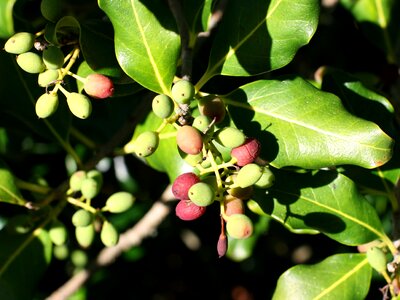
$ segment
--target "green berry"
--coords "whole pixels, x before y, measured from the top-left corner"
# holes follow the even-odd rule
[[[49,235],[52,242],[56,245],[60,245],[65,244],[68,235],[66,227],[62,222],[56,219],[56,220],[53,221],[49,230]]]
[[[44,87],[46,87],[57,80],[59,76],[59,71],[57,70],[48,69],[43,72],[39,73],[38,78],[38,82],[39,86]]]
[[[193,98],[195,94],[195,89],[193,85],[190,81],[186,80],[179,80],[172,86],[171,93],[173,99],[177,102],[181,104],[188,104]]]
[[[135,142],[135,152],[138,156],[142,157],[146,157],[149,156],[155,152],[159,144],[159,136],[157,132],[151,131],[145,131],[138,136]]]
[[[88,257],[86,252],[80,249],[75,249],[71,254],[71,261],[74,266],[80,268],[85,267],[88,262]]]
[[[70,189],[74,192],[80,191],[81,189],[82,184],[83,180],[87,177],[86,174],[87,173],[83,170],[79,170],[75,172],[70,176],[69,183]]]
[[[251,236],[253,232],[253,224],[250,218],[247,216],[243,214],[234,214],[230,216],[229,216],[226,221],[226,228],[227,232],[232,238],[237,239],[243,239],[247,238]]]
[[[204,134],[208,132],[213,132],[214,127],[211,120],[208,116],[202,115],[198,115],[200,116],[195,117],[193,121],[192,126],[197,129]]]
[[[387,261],[386,256],[382,249],[374,246],[369,248],[368,249],[366,253],[368,261],[372,268],[374,268],[378,273],[382,273],[386,270],[387,266]]]
[[[272,172],[269,167],[263,167],[262,170],[262,174],[259,180],[255,183],[254,182],[254,187],[263,189],[271,187],[274,183],[275,179],[275,175]]]
[[[61,18],[62,14],[62,1],[60,0],[42,0],[40,6],[40,10],[43,17],[52,22],[56,22]]]
[[[66,98],[68,106],[71,112],[77,117],[81,119],[85,119],[89,117],[92,111],[92,105],[90,99],[86,96],[82,94],[75,92],[70,92]]]
[[[111,195],[106,201],[105,206],[105,210],[107,210],[112,213],[120,213],[125,211],[129,209],[133,204],[135,199],[132,194],[127,192],[121,191],[122,192],[117,192]]]
[[[107,221],[106,220],[103,224],[100,234],[100,238],[103,243],[106,247],[108,247],[116,245],[119,239],[119,234],[115,227],[114,228],[113,224]]]
[[[213,188],[208,184],[204,182],[198,182],[191,186],[188,192],[188,196],[191,201],[195,204],[199,206],[208,206],[210,205],[214,202],[215,198],[215,192]]]
[[[35,41],[35,35],[27,32],[18,32],[9,38],[6,42],[4,46],[4,50],[9,53],[14,54],[21,54],[27,52],[32,49],[33,46]]]
[[[90,225],[83,227],[76,227],[75,229],[75,233],[76,239],[78,243],[81,247],[86,248],[90,246],[93,242],[95,234],[95,229],[93,224],[90,224]]]
[[[64,63],[64,55],[60,48],[55,46],[49,46],[43,51],[42,58],[43,56],[43,61],[47,68],[47,69],[56,70],[62,67]]]
[[[75,227],[83,227],[87,226],[91,224],[93,220],[93,214],[90,212],[84,209],[79,209],[73,214],[72,218],[72,222]]]
[[[81,190],[82,195],[87,199],[92,199],[98,195],[100,191],[101,185],[99,185],[99,182],[93,178],[89,178],[87,177],[82,181]]]
[[[215,137],[215,141],[221,145],[228,148],[233,148],[237,147],[241,145],[245,142],[246,138],[243,132],[238,129],[234,127],[224,127],[216,132]]]
[[[61,244],[63,245],[54,245],[53,249],[53,253],[54,257],[60,260],[65,260],[68,256],[69,254],[69,250],[67,245],[65,244]]]
[[[103,175],[100,171],[96,169],[92,169],[86,173],[87,178],[93,178],[97,183],[99,187],[100,188],[103,184]]]
[[[32,52],[24,52],[26,53],[19,54],[16,59],[17,63],[25,72],[34,74],[43,72],[46,68],[41,56],[36,53]]]
[[[160,118],[167,118],[173,113],[174,109],[174,104],[171,98],[166,95],[162,94],[161,94],[154,97],[152,103],[152,109],[155,115],[159,117]]]
[[[235,179],[235,183],[240,186],[238,187],[245,188],[254,185],[261,177],[263,173],[263,168],[260,166],[254,163],[250,163],[242,167],[237,174],[237,176]]]
[[[46,118],[50,116],[55,113],[58,107],[59,103],[58,93],[54,93],[56,94],[51,93],[49,94],[45,93],[39,97],[35,105],[35,109],[36,115],[40,118]]]

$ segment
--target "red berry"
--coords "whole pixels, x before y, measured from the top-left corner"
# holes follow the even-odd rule
[[[114,92],[114,85],[111,79],[108,77],[104,75],[96,73],[87,76],[85,81],[84,88],[85,92],[90,96],[94,98],[101,99],[107,98],[112,96]]]
[[[200,179],[195,173],[189,172],[180,175],[176,178],[172,186],[172,192],[174,196],[178,199],[183,200],[189,199],[188,194],[190,187],[196,183],[200,182]]]
[[[236,158],[237,162],[235,163],[239,166],[243,166],[253,162],[258,156],[260,152],[261,148],[261,144],[260,143],[257,139],[253,138],[247,138],[244,144],[235,148],[234,147],[231,151],[231,156],[235,158]]]
[[[191,201],[189,200],[180,200],[176,206],[175,211],[177,216],[182,220],[188,221],[193,220],[194,220],[200,217],[205,213],[206,209],[206,207],[202,207],[198,206]]]
[[[200,153],[201,152],[203,147],[203,143],[202,136],[199,130],[189,125],[185,125],[183,126],[182,126],[178,129],[176,138],[177,144],[180,149],[187,154],[195,155]]]

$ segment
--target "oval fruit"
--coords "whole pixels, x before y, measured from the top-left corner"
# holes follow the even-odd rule
[[[184,125],[178,128],[176,139],[178,147],[184,152],[188,154],[195,155],[201,153],[203,146],[203,142],[201,134],[197,129],[189,125]]]

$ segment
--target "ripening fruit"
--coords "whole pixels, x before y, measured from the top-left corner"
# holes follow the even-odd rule
[[[178,199],[183,200],[187,200],[189,199],[188,192],[191,187],[192,186],[197,183],[200,182],[200,179],[195,173],[189,172],[179,175],[174,181],[172,187],[172,192],[174,196]]]
[[[85,119],[89,117],[92,111],[92,105],[90,99],[86,96],[82,94],[75,92],[70,92],[66,98],[68,106],[71,112],[77,117],[81,119]]]
[[[83,196],[87,199],[92,199],[98,195],[101,187],[99,183],[94,178],[90,178],[86,177],[82,182],[81,189],[82,196]]]
[[[188,196],[191,201],[195,204],[199,206],[206,206],[210,205],[214,202],[215,198],[215,192],[213,188],[208,184],[204,182],[198,182],[191,186],[188,192]]]
[[[225,117],[226,113],[225,102],[224,104],[223,100],[215,95],[208,95],[198,100],[198,106],[200,114],[203,115],[207,116],[212,120],[216,119],[215,120],[215,124],[222,122]]]
[[[55,113],[57,109],[59,104],[59,100],[58,95],[57,93],[51,93],[49,94],[45,93],[39,97],[35,104],[35,109],[36,115],[40,118],[46,118],[50,116],[54,113]]]
[[[257,164],[253,163],[245,165],[241,168],[237,174],[237,176],[235,179],[235,183],[240,186],[238,187],[245,188],[251,186],[257,182],[261,177],[263,173],[263,168]]]
[[[160,94],[160,95],[155,96],[152,101],[152,109],[155,115],[162,119],[167,118],[173,113],[174,109],[174,104],[171,98],[168,96],[164,94]]]
[[[42,58],[43,56],[43,61],[47,68],[47,69],[56,70],[62,67],[64,63],[64,54],[59,47],[53,46],[49,46],[43,51]]]
[[[83,87],[86,93],[90,96],[97,99],[104,99],[110,97],[114,94],[114,85],[112,80],[108,77],[102,74],[97,73],[93,73],[93,74],[88,75],[85,80],[84,87]]]
[[[49,236],[54,245],[60,245],[65,244],[68,235],[66,227],[62,222],[56,219],[52,223],[49,230]]]
[[[218,240],[217,245],[217,252],[219,256],[220,259],[222,257],[226,254],[228,245],[228,241],[226,235],[223,233],[221,233]]]
[[[177,102],[181,104],[186,104],[190,102],[193,98],[195,94],[195,89],[193,85],[190,81],[186,80],[179,80],[172,86],[171,93],[173,99]]]
[[[83,181],[86,177],[86,171],[82,170],[79,170],[75,172],[70,176],[69,183],[70,189],[74,192],[80,191],[81,189],[82,183]]]
[[[106,201],[105,206],[102,210],[107,210],[112,213],[120,213],[125,211],[129,209],[133,204],[135,199],[133,195],[130,193],[123,191],[119,192],[117,192],[111,195]]]
[[[75,236],[78,243],[81,247],[86,248],[90,246],[93,242],[95,234],[95,229],[93,223],[89,225],[84,227],[76,227],[75,230]]]
[[[208,132],[214,132],[214,127],[211,120],[208,116],[202,115],[198,115],[200,116],[195,117],[191,126],[197,129],[204,134]]]
[[[261,145],[259,141],[257,139],[253,138],[246,138],[245,142],[241,145],[232,149],[231,152],[231,156],[237,159],[236,164],[239,166],[243,166],[250,163],[254,162],[254,161],[259,155],[261,149]]]
[[[272,172],[269,167],[266,166],[262,168],[262,174],[259,180],[255,183],[254,182],[254,187],[263,189],[271,187],[274,183],[275,179],[275,175]]]
[[[230,216],[234,214],[244,214],[245,210],[245,206],[243,200],[232,196],[226,196],[223,201],[224,205],[225,214],[226,216]]]
[[[192,201],[188,200],[180,200],[177,204],[175,210],[177,218],[178,216],[181,220],[188,221],[194,220],[200,217],[204,214],[206,210],[206,206],[199,206],[193,203]]]
[[[151,155],[155,152],[158,147],[159,143],[159,135],[157,132],[153,131],[145,131],[138,136],[135,142],[135,147],[134,147],[136,155],[140,156],[141,157],[146,157]]]
[[[16,33],[7,40],[4,46],[4,50],[9,53],[14,54],[21,54],[27,52],[32,49],[33,46],[35,41],[35,35],[31,33],[27,32],[19,32],[17,33]]]
[[[221,145],[228,148],[234,148],[239,146],[243,144],[244,143],[246,138],[243,132],[238,129],[234,127],[224,127],[216,132],[215,135],[215,141]]]
[[[185,125],[180,127],[177,131],[176,140],[178,147],[184,152],[188,154],[195,155],[201,153],[203,146],[203,141],[201,133],[195,128],[189,125]]]
[[[104,221],[100,234],[100,238],[103,243],[106,247],[110,247],[116,245],[119,239],[119,234],[115,227],[114,228],[113,224],[107,221]]]
[[[41,56],[36,53],[32,52],[24,52],[26,53],[19,54],[16,59],[18,65],[26,72],[34,74],[43,72],[46,68]]]
[[[61,19],[62,13],[62,1],[60,0],[42,0],[40,6],[40,10],[43,17],[52,22],[57,22],[60,17]]]
[[[78,209],[72,216],[72,222],[75,227],[83,227],[87,226],[91,224],[93,220],[93,214],[90,212],[84,209]]]
[[[59,71],[57,70],[48,69],[43,72],[39,73],[38,78],[38,85],[42,87],[45,87],[53,83],[58,79],[59,75]]]
[[[247,238],[251,236],[253,232],[253,224],[250,218],[244,214],[234,214],[228,217],[226,221],[226,228],[227,232],[232,238],[239,239],[243,239]]]
[[[374,246],[369,248],[368,249],[366,253],[368,261],[372,268],[373,268],[379,273],[381,273],[385,271],[387,267],[387,261],[386,256],[382,249]]]

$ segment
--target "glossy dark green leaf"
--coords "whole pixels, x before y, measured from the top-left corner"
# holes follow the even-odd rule
[[[347,253],[343,254],[337,254],[329,257],[319,263],[312,265],[298,265],[291,268],[282,274],[279,279],[272,299],[277,300],[320,299],[325,299],[358,300],[365,299],[368,293],[370,285],[372,271],[365,254],[354,254]]]
[[[14,32],[13,8],[16,1],[17,0],[2,0],[0,3],[0,38],[7,38],[13,34]]]
[[[294,78],[285,80],[261,80],[250,83],[239,88],[228,95],[222,96],[236,126],[243,129],[247,135],[257,136],[263,144],[262,154],[275,167],[295,166],[303,168],[317,168],[345,164],[357,165],[366,168],[374,168],[384,164],[392,157],[393,140],[374,123],[354,116],[347,111],[337,96],[319,90],[301,78]]]
[[[122,69],[133,79],[148,89],[157,93],[169,94],[175,74],[180,51],[180,38],[177,32],[175,21],[165,1],[157,0],[148,0],[142,1],[134,0],[130,1],[126,0],[119,1],[117,4],[111,1],[103,0],[99,0],[99,5],[104,11],[110,19],[113,25],[115,34],[115,49],[117,58]]]
[[[37,229],[27,234],[22,235],[10,234],[4,229],[0,233],[0,242],[2,250],[0,252],[0,299],[15,300],[29,300],[33,299],[37,286],[51,259],[52,245],[51,241],[46,231],[42,229]]]
[[[13,175],[9,169],[7,167],[3,161],[0,161],[0,202],[4,202],[12,204],[21,205],[25,205],[26,203],[21,194],[15,183],[15,179]]]
[[[229,2],[220,25],[213,44],[207,71],[197,85],[201,87],[210,78],[216,75],[248,76],[258,74],[283,67],[291,61],[298,49],[309,42],[317,27],[319,15],[319,1],[312,0],[290,1],[274,0],[270,1],[260,0],[252,1],[251,5],[245,1],[235,0]]]
[[[297,233],[315,233],[319,231],[331,238],[343,244],[350,245],[359,245],[377,239],[381,239],[388,243],[388,239],[385,234],[380,220],[375,210],[359,192],[354,182],[347,177],[339,173],[328,171],[319,171],[314,174],[310,173],[300,174],[292,172],[281,172],[275,169],[276,182],[267,192],[257,191],[254,197],[255,202],[249,204],[253,211],[270,215],[290,230]]]

